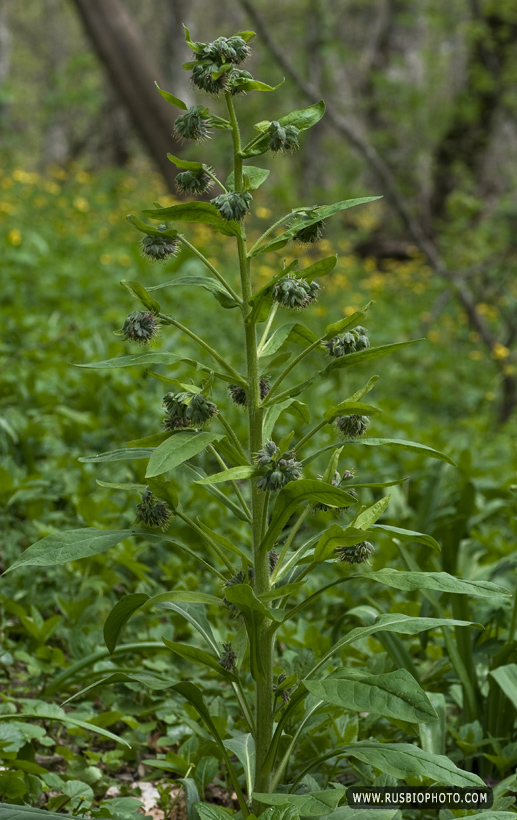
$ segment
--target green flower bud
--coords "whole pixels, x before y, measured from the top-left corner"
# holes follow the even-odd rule
[[[194,65],[192,72],[192,81],[195,86],[208,93],[217,95],[226,89],[228,80],[226,72],[215,78],[212,76],[212,72],[217,72],[221,65],[214,62],[206,62],[204,61]]]
[[[253,198],[249,192],[238,192],[233,191],[224,193],[211,200],[211,204],[215,206],[223,218],[227,220],[241,221],[249,211],[249,204]]]
[[[340,489],[344,484],[355,476],[355,471],[345,470],[342,475],[337,470],[332,479],[331,484]],[[339,514],[343,510],[348,510],[350,505],[337,508],[329,506],[323,503],[316,503],[313,508],[315,512],[326,512],[332,509]],[[357,498],[357,493],[352,487],[346,491],[355,498]]]
[[[374,547],[368,542],[364,541],[353,546],[347,547],[338,547],[335,551],[337,556],[341,562],[345,562],[351,564],[369,563],[369,557],[374,551]]]
[[[272,152],[285,151],[296,151],[299,147],[298,136],[299,130],[296,126],[290,125],[286,126],[282,126],[276,121],[271,121],[268,131],[269,138],[269,147]]]
[[[317,294],[320,289],[320,285],[315,281],[309,283],[303,279],[298,279],[294,277],[285,276],[276,282],[273,288],[273,298],[275,302],[288,309],[301,311],[317,298]]]
[[[231,642],[223,643],[223,651],[220,656],[219,660],[219,664],[227,671],[232,672],[235,668],[235,664],[237,659],[237,655],[232,648]]]
[[[308,244],[313,244],[319,242],[323,237],[323,230],[324,224],[323,219],[317,222],[302,228],[295,233],[293,239],[301,244],[307,245]]]
[[[265,490],[276,491],[282,488],[291,481],[299,479],[302,475],[302,467],[301,463],[295,460],[295,452],[291,451],[280,455],[277,445],[272,441],[268,441],[257,454],[256,459],[258,465],[263,468],[263,474],[257,478],[257,485],[260,489]]]
[[[370,344],[366,329],[361,325],[349,331],[347,331],[343,334],[332,338],[325,343],[330,356],[338,357],[369,348]]]
[[[166,502],[156,497],[148,487],[143,493],[141,502],[136,506],[137,515],[137,519],[147,526],[155,528],[160,528],[163,532],[167,529],[173,516],[171,511]]]
[[[358,437],[364,434],[370,421],[368,417],[360,415],[351,415],[347,416],[342,416],[335,419],[335,423],[340,432],[346,437],[349,438]]]
[[[123,326],[122,331],[124,339],[137,342],[141,344],[149,344],[156,336],[160,328],[160,325],[155,315],[149,311],[142,312],[140,311],[133,311],[126,319]]]
[[[167,412],[167,416],[163,421],[165,431],[170,431],[191,426],[191,419],[187,417],[187,411],[190,398],[190,394],[186,392],[180,392],[178,393],[167,393],[163,398],[163,403]]]
[[[193,395],[186,409],[185,417],[194,424],[205,423],[219,413],[218,412],[216,405],[208,399],[201,393],[198,393]]]
[[[209,132],[208,128],[209,122],[202,113],[203,109],[202,106],[194,106],[189,108],[185,114],[179,115],[174,124],[174,129],[175,133],[179,138],[184,140],[203,141],[209,137]]]
[[[239,80],[253,80],[253,77],[249,71],[235,69],[228,72],[228,76],[227,85],[232,95],[235,95],[246,92],[245,84],[241,84]]]
[[[251,52],[250,48],[242,37],[235,35],[229,38],[221,37],[210,43],[205,44],[199,43],[196,52],[197,60],[210,60],[220,66],[225,63],[230,62],[235,64],[239,64],[247,59]]]
[[[228,387],[232,400],[236,405],[245,406],[247,405],[247,395],[246,391],[242,386],[234,384],[229,384]],[[260,393],[260,399],[263,400],[268,395],[270,388],[270,381],[266,378],[261,378],[259,387]]]
[[[175,180],[176,186],[181,193],[189,193],[199,195],[205,193],[213,185],[213,181],[209,175],[204,170],[198,171],[191,171],[187,170],[182,172],[177,175]]]
[[[151,261],[164,261],[173,256],[178,255],[180,248],[180,243],[178,239],[165,236],[159,236],[146,234],[142,240],[142,254]],[[163,231],[167,230],[167,225],[159,225],[158,230]]]
[[[250,579],[248,574],[248,578],[243,571],[238,571],[229,579],[225,582],[224,587],[227,588],[232,586],[241,584],[248,583]],[[240,614],[240,612],[237,606],[231,602],[225,597],[223,597],[223,602],[228,609],[236,616]]]
[[[260,466],[269,466],[274,463],[274,458],[278,453],[278,447],[274,441],[267,441],[263,446],[258,452],[256,458],[257,464]]]

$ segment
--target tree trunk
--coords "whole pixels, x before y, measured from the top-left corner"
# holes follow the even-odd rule
[[[73,0],[87,32],[116,89],[126,106],[146,148],[161,172],[170,191],[172,190],[176,171],[167,158],[167,152],[173,149],[176,154],[179,150],[171,135],[173,123],[178,113],[159,94],[154,85],[155,80],[163,87],[159,70],[155,67],[138,30],[128,13],[119,0]]]

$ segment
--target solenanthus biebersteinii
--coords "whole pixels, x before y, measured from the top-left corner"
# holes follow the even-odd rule
[[[137,519],[147,526],[160,529],[164,531],[167,529],[173,517],[171,510],[166,502],[156,497],[148,486],[142,495],[141,501],[136,508]]]
[[[281,306],[290,310],[301,311],[308,307],[312,302],[316,300],[320,287],[319,283],[315,281],[309,282],[303,279],[289,276],[286,276],[279,279],[273,287],[273,300]]]
[[[268,441],[256,455],[256,461],[258,465],[263,471],[257,480],[257,485],[260,489],[265,490],[276,491],[281,489],[290,481],[296,480],[302,476],[302,463],[295,460],[295,452],[291,451],[280,454],[279,448],[274,441]]]

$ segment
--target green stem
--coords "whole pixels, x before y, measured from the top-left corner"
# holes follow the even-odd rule
[[[262,241],[268,237],[275,229],[284,223],[284,222],[298,214],[297,210],[285,215],[268,228],[259,238],[252,247],[247,255],[251,256],[258,247]]]
[[[264,673],[255,683],[255,724],[256,770],[254,790],[266,793],[270,792],[271,770],[265,763],[273,732],[273,654],[274,636],[269,633],[270,619],[264,619],[260,625],[258,637],[258,649]],[[262,447],[263,413],[260,397],[258,360],[255,321],[246,321],[251,311],[252,290],[249,259],[244,230],[241,229],[240,235],[236,237],[238,254],[242,296],[247,372],[247,402],[250,454],[258,451]],[[260,549],[262,521],[265,496],[257,487],[256,481],[251,482],[252,537],[254,568],[254,590],[256,595],[264,594],[270,589],[269,572],[269,555]],[[243,187],[243,171],[242,158],[238,156],[241,149],[240,133],[231,93],[225,94],[232,130],[234,157],[234,191],[241,191]],[[253,812],[259,814],[262,806],[253,800]]]
[[[205,168],[205,173],[221,188],[224,193],[227,193],[227,189],[223,183],[219,180],[215,174],[206,167]]]
[[[296,446],[296,451],[299,452],[304,445],[321,429],[328,424],[327,420],[324,420],[317,425],[304,437],[300,441]]]
[[[195,522],[183,513],[177,510],[176,515],[181,519],[202,538],[219,557],[233,575],[234,569],[232,564],[216,542],[211,539],[202,529],[195,524]]]
[[[193,245],[182,235],[178,234],[178,238],[185,247],[189,248],[190,251],[200,259],[203,263],[212,273],[239,305],[242,305],[242,301],[238,294],[237,294],[211,262]]]
[[[220,364],[232,378],[236,380],[240,384],[244,383],[239,373],[227,363],[225,359],[207,343],[202,338],[198,337],[195,333],[172,317],[159,313],[158,317],[163,324],[172,325],[187,335],[195,341],[212,356],[212,358]]]
[[[262,336],[257,349],[257,353],[259,358],[264,347],[273,321],[279,306],[278,302],[274,302],[270,311],[265,329]]]
[[[301,352],[285,369],[279,376],[271,388],[268,395],[268,400],[276,391],[285,378],[297,365],[307,355],[320,345],[324,337],[319,339]]]
[[[514,594],[514,600],[512,614],[511,622],[509,630],[508,643],[511,643],[514,639],[517,626],[517,588]]]
[[[248,458],[237,436],[233,430],[231,426],[221,413],[219,412],[217,417],[227,432],[230,439],[246,464],[250,464]]]
[[[271,575],[271,584],[273,586],[282,567],[284,559],[300,528],[304,521],[311,511],[310,505],[308,505],[302,512],[292,528],[290,533],[284,544],[276,565],[275,569]]]
[[[230,483],[240,502],[243,510],[250,519],[251,521],[251,513],[245,500],[241,493],[240,489],[235,481],[231,481]],[[213,455],[224,470],[228,470],[228,468],[224,461],[217,451],[213,445],[208,445],[207,449]]]

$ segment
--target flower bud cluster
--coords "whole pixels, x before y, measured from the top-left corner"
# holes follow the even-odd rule
[[[231,642],[223,643],[223,650],[221,654],[219,659],[219,663],[225,670],[230,672],[234,670],[237,658],[237,653],[233,650]]]
[[[288,703],[291,698],[291,694],[293,687],[280,688],[283,683],[287,680],[287,674],[283,672],[279,674],[277,679],[277,683],[273,685],[273,692],[280,696],[283,702],[284,703]]]
[[[337,470],[332,479],[331,484],[335,487],[340,488],[344,488],[344,485],[355,476],[355,471],[345,470],[341,475]],[[326,512],[332,509],[336,511],[347,510],[350,505],[338,508],[329,506],[323,503],[318,503],[314,505],[314,511],[322,512]],[[357,493],[352,487],[346,491],[355,498],[357,498]]]
[[[122,330],[123,337],[127,341],[134,341],[143,344],[149,344],[155,338],[158,333],[160,328],[160,324],[156,316],[150,311],[135,311],[130,313],[124,322]]]
[[[299,479],[302,475],[302,464],[295,459],[295,452],[291,451],[281,454],[277,445],[272,441],[268,441],[257,454],[256,459],[257,463],[263,470],[262,474],[257,480],[257,485],[260,489],[265,490],[276,491],[282,489],[288,482]]]
[[[181,140],[203,141],[209,137],[209,120],[206,115],[207,110],[201,106],[192,106],[187,110],[185,114],[178,116],[174,124],[174,132]]]
[[[272,152],[285,151],[294,151],[299,148],[298,135],[300,130],[294,125],[281,126],[278,121],[272,121],[268,129],[269,139],[269,147]]]
[[[228,221],[234,220],[241,221],[249,212],[249,206],[253,196],[248,192],[231,191],[221,194],[210,201],[215,206],[223,218]]]
[[[316,281],[311,282],[293,277],[285,276],[278,280],[273,287],[273,300],[283,307],[288,309],[301,311],[310,305],[317,297],[320,286]]]
[[[252,580],[252,569],[246,574],[245,572],[241,571],[236,572],[233,576],[224,583],[224,587],[227,588],[236,585],[248,583]],[[224,596],[223,601],[224,605],[236,616],[239,614],[239,610],[237,606],[231,602]]]
[[[232,400],[235,405],[246,406],[247,404],[247,392],[242,386],[235,384],[229,384],[228,389]],[[263,400],[268,394],[270,390],[270,384],[269,379],[263,377],[260,380],[259,388],[260,394],[260,399]]]
[[[161,236],[146,234],[142,240],[142,255],[152,261],[164,261],[173,256],[177,255],[180,249],[180,243],[178,239],[165,236]],[[163,224],[157,226],[158,230],[163,231],[167,230],[167,226]]]
[[[148,486],[142,495],[142,501],[136,506],[137,519],[147,526],[160,529],[165,532],[172,519],[173,515],[167,503],[162,500],[157,498]]]
[[[220,37],[210,43],[196,43],[196,60],[209,60],[220,66],[224,63],[230,62],[237,65],[245,61],[251,55],[251,50],[244,39],[236,34],[228,38]]]
[[[307,226],[303,227],[294,234],[293,239],[303,245],[313,244],[319,242],[323,237],[324,220],[321,220]]]
[[[212,185],[213,181],[206,171],[203,169],[198,171],[193,171],[187,170],[182,172],[177,175],[175,180],[176,186],[180,192],[198,195],[205,193]]]
[[[334,337],[325,343],[330,356],[335,357],[340,357],[352,353],[367,349],[371,346],[366,329],[361,326],[357,327],[340,335]]]
[[[341,562],[345,562],[351,564],[369,563],[369,557],[374,553],[374,548],[372,544],[366,541],[364,541],[352,546],[338,547],[335,551],[337,556]]]
[[[208,93],[215,94],[229,90],[235,93],[239,92],[238,81],[241,77],[252,79],[251,75],[247,72],[232,67],[241,64],[250,54],[251,50],[244,39],[237,34],[229,38],[221,37],[210,43],[195,43],[196,61],[192,68],[192,80],[195,86]],[[220,69],[230,64],[231,68],[220,73]],[[235,88],[231,86],[236,82]]]
[[[335,421],[336,426],[343,436],[349,438],[353,438],[361,436],[364,434],[370,421],[368,417],[360,415],[350,415],[348,416],[341,416],[336,418]]]
[[[167,416],[164,420],[164,426],[166,430],[173,430],[198,424],[202,424],[212,419],[218,412],[216,405],[201,393],[192,394],[185,392],[167,393],[162,400],[167,412]]]

